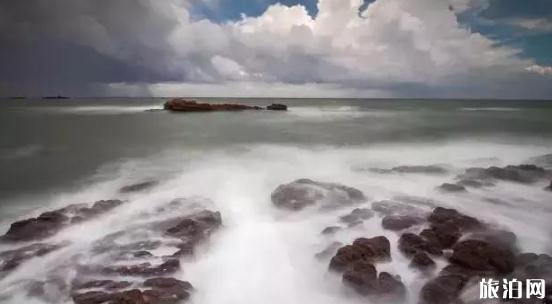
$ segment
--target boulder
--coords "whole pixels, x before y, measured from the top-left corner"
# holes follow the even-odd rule
[[[424,219],[419,217],[414,216],[402,215],[387,215],[382,220],[382,225],[384,229],[398,231],[410,228],[410,227],[424,223]]]
[[[339,218],[340,221],[346,223],[350,224],[354,223],[361,222],[364,220],[369,219],[373,217],[374,213],[373,211],[367,208],[357,208],[353,210],[348,214],[344,215]]]
[[[473,217],[468,216],[461,213],[454,209],[449,209],[438,207],[433,210],[428,219],[428,221],[433,225],[449,225],[456,228],[461,231],[467,231],[480,228],[484,225],[480,221]]]
[[[372,202],[372,210],[379,214],[383,216],[390,215],[410,215],[415,214],[417,215],[423,213],[421,209],[405,203],[389,200],[384,200],[380,201]]]
[[[334,234],[340,230],[342,229],[342,227],[336,226],[331,226],[324,228],[321,232],[321,234],[326,235]]]
[[[334,257],[330,260],[330,269],[337,271],[345,271],[357,261],[365,261],[371,263],[382,261],[386,261],[391,259],[390,252],[390,242],[386,237],[382,236],[371,238],[359,238],[354,241],[352,245],[347,245],[339,249]]]
[[[266,107],[267,110],[280,111],[287,111],[287,105],[281,104],[272,104]]]
[[[551,180],[549,185],[545,188],[545,190],[552,191],[552,180]]]
[[[467,191],[465,187],[463,185],[457,184],[448,183],[444,183],[438,187],[439,190],[445,192],[465,192]]]
[[[185,241],[198,241],[206,238],[212,232],[222,225],[222,221],[220,213],[207,210],[202,211],[180,219],[175,225],[166,229],[165,234],[172,237],[178,238]]]
[[[44,256],[63,247],[68,244],[64,243],[53,244],[41,243],[36,243],[16,249],[0,252],[0,277],[4,272],[8,272],[16,268],[25,261],[35,257],[39,257]]]
[[[96,289],[101,288],[107,290],[115,290],[124,289],[130,287],[133,283],[126,281],[103,280],[90,280],[92,281],[80,282],[74,282],[72,288],[73,290],[86,289]]]
[[[406,293],[406,289],[399,277],[396,277],[386,272],[381,272],[378,277],[377,271],[374,265],[366,261],[357,261],[346,271],[344,273],[342,279],[344,284],[352,288],[361,295],[372,296],[379,298],[391,299],[403,299]]]
[[[404,173],[416,173],[435,174],[443,174],[447,173],[447,170],[442,167],[435,165],[429,165],[425,166],[421,165],[416,165],[418,166],[400,166],[392,168],[391,170],[395,172]]]
[[[435,263],[425,252],[419,251],[413,257],[409,265],[409,267],[414,268],[425,271],[436,267]]]
[[[421,252],[427,252],[434,255],[441,255],[442,253],[440,248],[435,246],[416,234],[410,233],[403,233],[399,239],[398,243],[398,247],[401,252],[405,255],[410,257],[415,255]]]
[[[308,206],[319,204],[323,207],[338,207],[363,202],[367,199],[361,191],[354,188],[334,183],[319,182],[308,179],[300,179],[290,183],[282,185],[272,192],[271,197],[272,203],[277,207],[290,210],[300,210]]]
[[[427,282],[421,289],[420,294],[419,304],[445,304],[462,303],[457,299],[460,293],[465,284],[465,280],[461,276],[453,275],[441,275]]]
[[[449,260],[452,263],[476,271],[491,271],[499,275],[511,273],[514,269],[516,260],[514,254],[510,249],[495,243],[491,243],[480,240],[467,240],[457,243],[453,248],[453,253]]]

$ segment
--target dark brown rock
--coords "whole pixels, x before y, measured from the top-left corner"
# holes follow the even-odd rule
[[[7,272],[13,270],[26,260],[36,257],[44,256],[65,246],[65,243],[56,244],[37,243],[30,245],[26,246],[16,249],[0,252],[0,276],[2,272]]]
[[[89,281],[81,283],[75,283],[73,284],[73,288],[74,290],[83,289],[102,288],[108,290],[115,290],[124,289],[129,287],[133,284],[131,282],[125,281],[103,280],[91,280],[93,281]]]
[[[411,261],[411,262],[409,266],[412,268],[420,269],[425,271],[426,270],[435,268],[436,265],[434,261],[424,252],[419,251],[415,254]]]
[[[114,299],[114,298],[113,294],[108,293],[100,291],[91,291],[86,293],[78,294],[73,296],[73,300],[75,304],[98,304],[105,303],[109,301]]]
[[[401,215],[387,215],[382,220],[382,225],[384,229],[398,231],[410,228],[410,227],[421,224],[423,223],[424,219],[415,216]]]
[[[415,234],[411,233],[403,233],[399,239],[398,243],[398,247],[401,252],[407,256],[413,256],[421,252],[427,252],[431,254],[437,255],[441,255],[441,250],[431,244],[421,237]]]
[[[207,210],[205,210],[184,218],[180,220],[173,226],[164,231],[166,235],[184,240],[200,240],[205,238],[222,224],[221,216],[219,212],[214,212]]]
[[[491,271],[497,274],[506,274],[510,273],[514,270],[515,262],[515,255],[510,249],[500,245],[478,240],[466,240],[458,243],[453,248],[454,252],[450,259],[451,263],[470,269],[480,271]]]
[[[371,263],[388,260],[391,258],[390,253],[390,244],[388,239],[383,236],[378,236],[370,239],[364,238],[359,238],[354,241],[352,245],[347,245],[339,249],[334,257],[330,260],[330,269],[338,271],[344,271],[357,261],[365,261]]]
[[[432,212],[428,219],[430,223],[435,225],[442,224],[449,224],[458,228],[459,230],[464,231],[481,228],[483,224],[475,218],[463,214],[454,209],[449,209],[440,207],[436,207]]]
[[[308,206],[314,205],[318,203],[322,203],[327,207],[336,207],[358,203],[365,201],[366,199],[364,195],[361,191],[354,188],[334,183],[326,183],[314,181],[307,179],[300,179],[293,182],[279,186],[271,195],[271,199],[274,205],[281,208],[292,210],[300,210]]]
[[[461,291],[465,284],[465,281],[462,277],[454,275],[443,275],[431,280],[424,285],[420,292],[419,304],[444,304],[461,303],[458,301],[458,297]]]
[[[377,271],[373,264],[366,261],[356,261],[343,275],[343,284],[352,288],[360,294],[368,296],[374,296],[387,299],[391,298],[398,299],[404,298],[406,293],[406,289],[404,285],[398,277],[395,277],[386,272],[381,272],[378,277]]]

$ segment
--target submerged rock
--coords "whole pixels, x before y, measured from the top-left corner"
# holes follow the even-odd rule
[[[379,214],[383,216],[392,215],[419,215],[424,213],[423,209],[405,203],[389,200],[384,200],[380,201],[372,202],[372,210]]]
[[[287,105],[281,104],[272,104],[266,107],[267,110],[280,111],[287,111]]]
[[[497,274],[506,274],[510,273],[514,270],[515,262],[515,255],[510,249],[495,243],[491,243],[479,240],[467,240],[460,242],[454,246],[452,255],[449,259],[451,263],[476,271],[491,272]]]
[[[424,285],[420,292],[419,304],[443,304],[462,303],[458,301],[458,297],[465,284],[465,280],[461,276],[453,275],[440,275]]]
[[[16,249],[0,252],[0,278],[3,273],[10,271],[18,267],[22,263],[32,258],[37,257],[41,257],[62,248],[68,244],[64,243],[54,244],[40,243],[33,244]]]
[[[424,223],[424,219],[419,217],[406,215],[387,215],[382,220],[382,225],[384,229],[398,231],[410,228],[410,227]]]
[[[465,187],[464,186],[459,184],[444,183],[438,187],[438,189],[444,192],[465,192],[467,191]]]
[[[409,256],[413,256],[417,254],[422,252],[426,252],[435,255],[441,255],[442,253],[441,248],[429,242],[423,238],[413,233],[403,233],[399,239],[398,244],[399,249],[404,255]]]
[[[340,221],[345,223],[352,224],[361,222],[372,217],[373,217],[374,213],[373,211],[367,208],[356,208],[349,213],[340,217],[339,218]]]
[[[126,193],[137,192],[152,188],[153,187],[157,185],[159,183],[156,181],[144,181],[146,182],[142,182],[130,185],[125,186],[119,189],[120,194],[121,193]]]
[[[545,188],[545,190],[552,191],[552,179],[550,182],[550,185]]]
[[[552,177],[552,172],[536,165],[525,164],[516,166],[511,165],[504,167],[475,168],[470,168],[466,169],[465,173],[459,176],[458,179],[479,180],[486,180],[490,179],[501,180],[520,183],[533,183],[545,178]]]
[[[424,252],[421,252],[421,251],[416,253],[412,259],[410,265],[409,263],[409,267],[418,269],[424,271],[435,268],[436,266],[435,262]]]
[[[321,234],[325,235],[334,234],[343,228],[339,226],[331,226],[324,228],[321,232]]]
[[[436,174],[444,174],[448,171],[442,167],[435,165],[431,165],[423,166],[417,165],[419,166],[400,166],[392,168],[391,170],[395,172],[404,173],[417,173]]]
[[[272,192],[271,197],[272,203],[278,207],[291,210],[300,210],[308,206],[319,204],[323,207],[337,207],[364,202],[366,199],[364,195],[360,190],[350,187],[335,183],[331,183],[319,182],[308,179],[300,179],[290,183],[278,186],[278,188]]]
[[[339,248],[343,246],[344,245],[340,242],[333,242],[329,245],[323,250],[315,254],[315,256],[319,259],[326,259],[330,258],[335,255]]]
[[[358,261],[365,261],[371,263],[382,261],[386,261],[391,259],[390,250],[390,242],[386,237],[382,236],[371,238],[359,238],[354,241],[352,245],[347,245],[339,249],[335,255],[331,260],[329,265],[330,269],[337,271],[345,271]]]

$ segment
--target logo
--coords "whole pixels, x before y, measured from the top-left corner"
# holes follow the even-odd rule
[[[479,284],[480,290],[480,299],[528,299],[533,298],[544,299],[545,295],[545,280],[539,279],[529,279],[522,281],[515,279],[507,280],[509,279],[504,279],[501,281],[492,279],[482,279]]]

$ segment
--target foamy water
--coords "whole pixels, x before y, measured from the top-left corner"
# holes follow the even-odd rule
[[[22,284],[27,280],[44,278],[60,269],[62,264],[78,254],[84,254],[84,259],[95,259],[88,252],[92,243],[111,232],[126,228],[144,220],[144,216],[160,205],[180,197],[201,197],[204,208],[221,211],[223,226],[198,251],[193,259],[184,259],[182,269],[175,277],[191,282],[196,289],[190,302],[195,304],[246,303],[280,304],[285,303],[367,303],[366,299],[359,297],[343,287],[339,276],[328,271],[328,260],[319,260],[314,256],[336,240],[346,244],[358,237],[388,236],[392,245],[392,262],[377,265],[378,270],[400,275],[409,292],[409,303],[417,303],[417,293],[427,278],[407,268],[409,261],[395,248],[399,234],[381,228],[381,217],[375,216],[360,226],[343,230],[332,236],[323,236],[319,233],[326,227],[338,224],[338,216],[348,213],[351,208],[321,211],[315,208],[294,212],[278,210],[271,203],[270,194],[278,185],[302,178],[341,183],[362,190],[369,199],[363,206],[369,207],[371,202],[401,196],[410,196],[442,206],[452,207],[515,232],[524,251],[550,252],[552,193],[541,190],[546,184],[524,185],[502,182],[491,188],[473,189],[463,194],[445,194],[436,190],[436,186],[453,180],[454,176],[475,163],[481,166],[523,163],[534,156],[549,153],[552,147],[546,144],[532,145],[510,145],[456,140],[436,143],[367,145],[363,146],[299,145],[273,145],[257,144],[228,146],[217,149],[187,153],[176,150],[167,150],[145,158],[116,162],[102,168],[88,184],[75,191],[60,193],[43,202],[32,215],[69,204],[113,198],[126,199],[128,203],[100,218],[65,229],[50,240],[56,242],[69,241],[70,245],[45,257],[30,260],[0,281],[0,302],[5,303],[44,303],[36,298],[28,298]],[[437,163],[446,166],[450,171],[443,175],[405,174],[378,174],[362,168],[388,168],[400,165],[428,165]],[[150,191],[123,196],[116,192],[122,186],[154,177],[161,183]],[[64,270],[60,275],[70,281],[75,274]],[[2,221],[1,228],[6,229],[13,219]],[[19,218],[29,217],[29,213],[20,213]],[[0,251],[12,246],[1,245]],[[168,254],[172,248],[161,248]]]

